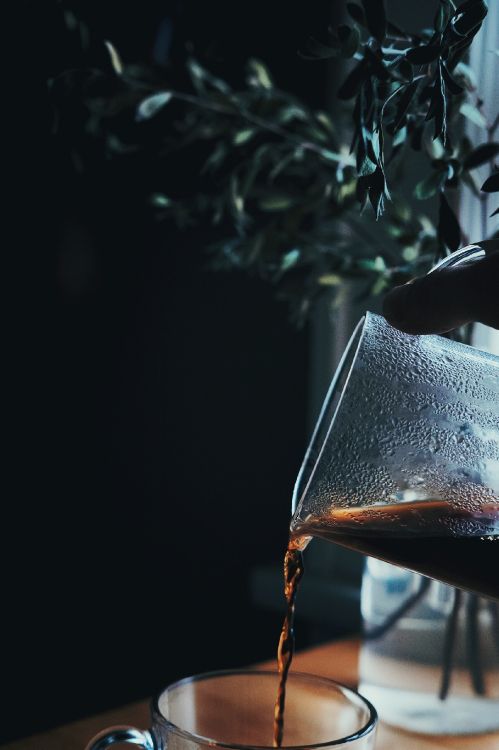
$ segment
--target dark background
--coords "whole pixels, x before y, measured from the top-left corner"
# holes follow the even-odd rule
[[[15,226],[5,250],[14,267],[6,273],[7,327],[5,362],[13,376],[6,391],[8,404],[5,511],[2,528],[4,624],[2,674],[4,693],[0,740],[21,736],[149,694],[175,678],[209,669],[241,665],[274,655],[281,614],[257,608],[251,598],[248,580],[256,564],[280,563],[285,545],[292,485],[306,445],[309,334],[290,325],[287,308],[260,280],[206,270],[202,233],[169,231],[154,223],[136,182],[145,174],[102,162],[85,175],[74,172],[66,143],[50,135],[51,111],[45,80],[79,63],[56,2],[37,7],[17,6],[18,16],[4,27],[17,41],[11,70],[16,95],[7,112],[14,131],[3,150],[14,161],[7,214]],[[237,83],[249,55],[267,61],[279,85],[293,89],[311,104],[324,105],[327,94],[325,65],[304,62],[295,53],[308,33],[326,27],[331,15],[331,1],[294,4],[283,2],[115,2],[78,5],[95,34],[112,40],[124,59],[151,62],[160,22],[167,17],[172,36],[170,54],[181,61],[186,40],[225,77]]]

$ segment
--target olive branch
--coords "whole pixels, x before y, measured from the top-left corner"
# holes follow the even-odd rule
[[[327,29],[322,37],[305,40],[300,55],[310,61],[337,60],[348,70],[336,93],[335,113],[312,109],[293,93],[278,88],[263,61],[248,60],[244,89],[235,90],[189,53],[185,62],[188,83],[180,88],[175,80],[143,67],[124,64],[112,43],[93,40],[90,32],[71,10],[64,10],[68,28],[89,51],[89,68],[66,71],[50,82],[59,137],[69,144],[78,169],[88,169],[104,160],[147,159],[164,166],[163,179],[142,189],[157,220],[172,222],[182,229],[205,227],[211,268],[238,269],[255,274],[275,284],[279,294],[290,300],[295,318],[302,322],[318,296],[326,290],[339,290],[344,278],[358,278],[365,294],[376,294],[430,268],[435,262],[468,240],[455,212],[457,190],[465,186],[476,196],[477,208],[486,216],[489,194],[499,191],[497,118],[487,123],[473,72],[466,63],[466,54],[488,13],[485,0],[468,0],[456,7],[452,0],[437,0],[433,27],[414,33],[402,30],[387,18],[383,0],[364,0],[344,6],[349,21]],[[404,164],[410,151],[425,161],[426,175],[413,186],[415,204],[404,202],[399,196]],[[483,142],[474,147],[463,133],[466,118],[483,129]],[[176,185],[175,174],[188,161],[195,166],[187,188]],[[491,174],[482,185],[477,184],[475,169],[488,163]],[[75,123],[66,113],[78,105],[81,118]]]

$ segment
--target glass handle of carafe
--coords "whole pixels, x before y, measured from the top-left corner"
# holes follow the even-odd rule
[[[93,738],[87,745],[85,750],[103,750],[114,744],[121,743],[135,745],[145,750],[154,750],[154,743],[150,732],[146,730],[141,730],[128,726],[116,726],[102,731]]]

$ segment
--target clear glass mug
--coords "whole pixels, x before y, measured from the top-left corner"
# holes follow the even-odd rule
[[[312,536],[322,537],[364,553],[460,587],[499,599],[499,391],[499,357],[438,335],[417,336],[405,334],[391,327],[382,317],[368,312],[355,329],[332,382],[295,485],[291,533],[303,547]],[[449,257],[433,270],[458,263],[472,262],[486,252],[480,246],[468,246]],[[488,251],[497,249],[495,243],[483,243]]]
[[[193,750],[204,748],[232,748],[236,750],[272,748],[274,703],[277,695],[278,679],[277,672],[251,670],[214,672],[184,679],[166,688],[152,703],[152,727],[148,731],[127,727],[114,727],[103,731],[87,745],[86,750],[102,750],[116,743],[128,743],[149,750]],[[328,679],[300,673],[290,673],[287,685],[284,739],[283,747],[291,747],[295,750],[345,746],[352,750],[372,750],[375,745],[377,715],[373,706],[355,691]]]

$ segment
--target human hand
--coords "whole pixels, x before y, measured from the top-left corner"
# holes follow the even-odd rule
[[[474,262],[464,265],[445,268],[433,272],[394,289],[386,295],[383,305],[383,314],[391,325],[405,332],[415,334],[444,333],[470,322],[480,322],[499,329],[499,252],[497,250]]]

